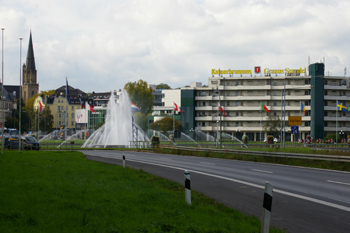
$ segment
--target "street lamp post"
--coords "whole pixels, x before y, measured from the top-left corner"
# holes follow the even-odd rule
[[[191,127],[190,132],[192,132],[192,135],[194,133],[194,129],[192,128]],[[194,141],[195,139],[194,138],[194,134],[192,138]]]
[[[342,129],[339,133],[340,140],[342,140],[344,135],[344,133]]]
[[[219,108],[218,109],[218,114],[220,117],[220,138],[219,136],[220,142],[220,149],[222,146],[222,136],[221,138],[222,134],[222,125],[221,114]],[[218,86],[215,92],[217,95],[218,93],[219,101],[219,105],[221,108],[221,103],[220,92],[218,88]]]
[[[2,84],[1,99],[2,115],[1,119],[2,123],[2,132],[1,145],[2,145],[1,149],[1,153],[3,154],[4,142],[4,127],[5,122],[4,117],[4,104],[3,100],[4,86],[4,30],[6,29],[2,28],[1,31],[2,29]]]
[[[21,152],[21,108],[22,100],[21,102],[22,94],[22,69],[21,65],[22,49],[22,38],[18,38],[20,39],[20,91],[19,89],[20,94],[19,109],[19,152]]]
[[[218,126],[219,120],[217,120],[217,128],[216,126],[217,130],[217,134],[216,145],[216,149],[218,146],[218,142],[219,144],[218,137]]]

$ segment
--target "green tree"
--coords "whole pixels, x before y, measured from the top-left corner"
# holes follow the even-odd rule
[[[19,112],[15,109],[12,109],[12,115],[7,117],[6,118],[5,127],[8,128],[18,128],[19,124],[19,122],[18,118],[15,117],[17,112]]]
[[[161,83],[157,85],[156,88],[157,89],[171,89],[171,87],[167,84]]]
[[[151,113],[153,108],[153,102],[154,96],[152,93],[152,89],[147,87],[147,82],[140,79],[138,82],[128,82],[124,87],[124,88],[128,93],[131,101],[140,108],[141,113],[147,115]]]
[[[268,118],[268,120],[264,122],[263,128],[265,133],[270,134],[276,136],[277,136],[281,129],[281,123],[280,119],[278,115],[274,116],[275,115],[269,115]]]
[[[150,124],[149,128],[153,130],[159,130],[163,132],[172,131],[173,131],[173,118],[168,116],[162,119],[155,122],[151,124]],[[180,131],[182,126],[182,122],[177,120],[175,120],[175,129],[179,131]]]
[[[40,113],[39,114],[39,120],[40,122],[39,127],[41,131],[46,133],[47,132],[51,132],[53,127],[53,120],[54,118],[52,114],[49,106],[45,106],[42,112]]]
[[[20,101],[18,98],[17,103],[17,109],[12,109],[12,116],[6,118],[8,122],[5,123],[5,127],[18,129],[19,127],[19,113],[20,105]],[[28,132],[29,130],[30,122],[30,118],[28,114],[24,109],[24,103],[22,99],[21,104],[21,133]]]
[[[35,131],[34,126],[35,128],[35,118],[34,105],[34,101],[38,96],[42,96],[43,98],[43,100],[46,96],[50,96],[54,94],[55,92],[55,90],[51,90],[47,91],[41,91],[39,94],[35,95],[28,99],[26,103],[25,104],[25,111],[29,117],[30,119],[31,124],[29,125],[30,129]],[[43,131],[48,131],[48,129],[47,129]],[[39,119],[40,121],[40,116]],[[50,112],[51,114],[51,111]],[[52,130],[52,127],[51,128]]]
[[[134,119],[137,125],[145,132],[147,131],[148,126],[147,122],[148,120],[146,115],[140,112],[137,112],[133,114],[134,118]]]

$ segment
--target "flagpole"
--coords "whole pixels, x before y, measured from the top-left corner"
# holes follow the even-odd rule
[[[4,112],[4,102],[3,98],[4,94],[3,95],[4,91],[4,32],[5,28],[1,28],[2,32],[2,79],[1,84],[2,82],[2,86],[1,95],[2,93],[1,100],[2,113],[1,117],[2,127],[1,131],[2,129],[1,148],[1,152],[3,155],[4,145],[4,129],[5,125]]]
[[[40,132],[39,134],[40,130],[40,108],[39,106],[38,117],[38,137],[37,137],[39,141]]]
[[[68,100],[67,97],[68,91],[68,87],[67,76],[66,79],[66,99],[65,103],[66,103],[64,114],[65,114],[64,120],[65,118],[65,125],[64,123],[65,127],[65,135],[64,140],[66,140],[67,136],[67,126],[66,121],[67,121],[66,117],[67,105]]]
[[[337,118],[338,104],[338,100],[336,100],[336,142],[334,143],[337,143]]]
[[[300,103],[300,115],[302,119],[302,115],[301,104],[301,100]],[[299,130],[300,138],[298,139],[301,139],[301,126]]]
[[[20,93],[19,99],[20,97],[19,104],[19,153],[21,153],[21,146],[22,148],[21,141],[21,116],[22,108],[21,110],[22,99],[21,101],[22,97],[22,68],[21,64],[22,48],[22,38],[18,38],[20,39],[20,86],[19,93],[20,91],[19,95]]]
[[[262,134],[261,136],[262,132],[262,111],[260,108],[260,113],[261,117],[260,122],[260,143],[262,143],[262,136],[261,138]]]

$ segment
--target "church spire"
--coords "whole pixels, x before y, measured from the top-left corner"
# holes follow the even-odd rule
[[[30,32],[29,44],[28,47],[26,63],[26,67],[27,71],[36,71],[35,61],[34,54],[33,46],[32,41],[32,33]]]

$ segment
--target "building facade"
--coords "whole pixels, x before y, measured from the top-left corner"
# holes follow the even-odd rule
[[[249,70],[244,74],[237,75],[221,73],[212,75],[208,80],[208,87],[189,87],[181,89],[181,105],[184,112],[182,119],[183,123],[183,131],[188,134],[192,128],[216,137],[220,138],[220,130],[222,137],[227,134],[241,139],[242,135],[247,135],[251,141],[262,141],[266,138],[267,134],[263,128],[264,123],[274,116],[280,120],[282,127],[282,134],[275,135],[276,138],[285,135],[285,141],[295,141],[308,135],[316,139],[323,138],[328,134],[342,132],[342,137],[346,137],[350,131],[350,115],[336,110],[336,101],[342,102],[344,106],[350,106],[350,98],[349,77],[324,76],[324,63],[318,63],[309,65],[309,73],[304,69],[293,70],[293,73],[281,70],[274,70],[255,75]],[[291,128],[288,124],[288,118],[294,116],[301,117],[301,123],[298,127],[300,134],[292,134]],[[261,110],[264,103],[270,113]],[[222,107],[226,116],[219,110],[218,106]],[[301,104],[305,107],[305,111],[301,109]]]

